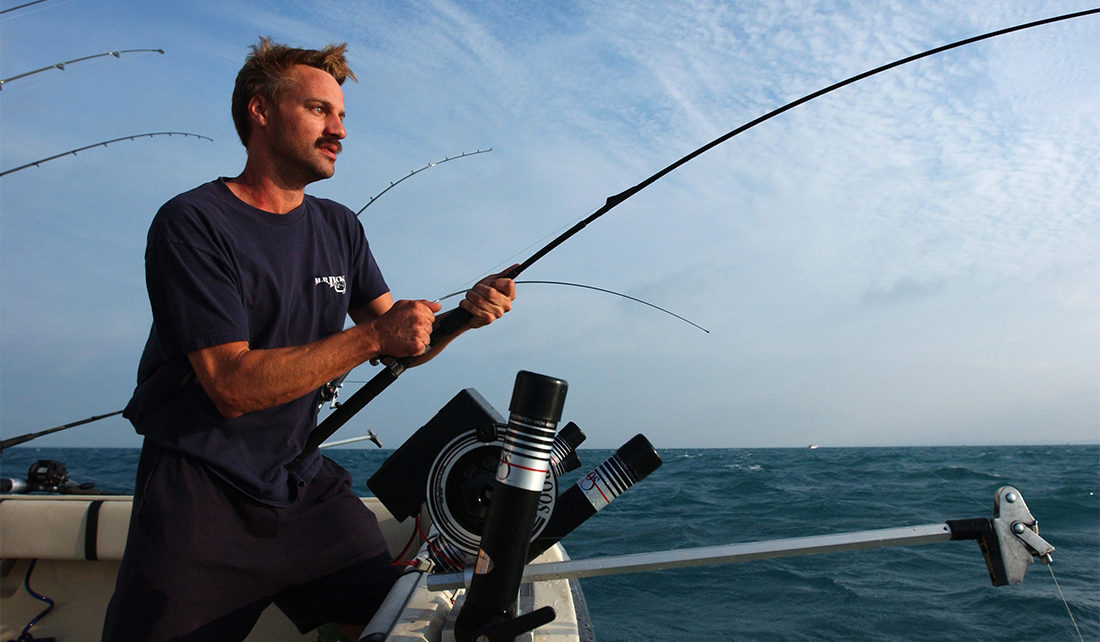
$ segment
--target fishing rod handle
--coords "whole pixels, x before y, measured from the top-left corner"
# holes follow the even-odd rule
[[[410,356],[395,359],[359,390],[342,403],[310,433],[299,460],[314,451],[357,413],[383,391],[420,357]],[[472,317],[471,313],[460,307],[456,307],[441,317],[429,338],[429,347],[439,344],[462,328]],[[515,266],[499,275],[500,278],[514,279],[522,270],[522,266]]]
[[[297,457],[296,462],[314,451],[357,413],[393,382],[406,367],[397,360],[379,372],[362,387],[341,404],[316,427],[310,432],[301,454]]]
[[[566,473],[578,468],[581,464],[579,457],[575,450],[587,437],[575,422],[570,421],[556,435],[551,449],[550,466],[556,476],[561,477]]]
[[[429,346],[436,345],[459,330],[472,319],[472,314],[461,307],[456,307],[440,317],[439,322],[430,335]],[[515,279],[523,269],[523,265],[517,265],[497,275],[497,278]],[[402,359],[407,366],[418,357],[408,357]]]
[[[398,378],[420,356],[410,356],[395,359],[361,388],[343,402],[310,433],[299,459],[314,451],[348,421]],[[461,308],[455,308],[441,318],[439,323],[430,335],[429,346],[438,344],[454,333],[472,318],[472,314]]]
[[[395,359],[340,405],[317,426],[309,435],[299,459],[311,453],[315,450],[392,383],[419,357],[411,356]],[[443,317],[430,336],[429,345],[435,345],[456,332],[473,316],[463,308],[455,308]]]
[[[456,307],[441,317],[438,324],[433,330],[429,339],[429,348],[439,344],[448,337],[454,334],[472,319],[472,314],[461,307]],[[405,357],[401,359],[407,366],[418,357]]]

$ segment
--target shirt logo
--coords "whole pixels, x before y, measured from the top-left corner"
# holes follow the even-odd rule
[[[339,276],[333,276],[315,277],[315,285],[325,284],[333,288],[337,294],[342,294],[346,292],[346,283],[345,276],[341,275]]]

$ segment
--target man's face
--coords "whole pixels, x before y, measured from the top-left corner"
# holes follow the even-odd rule
[[[342,90],[334,78],[323,70],[303,65],[293,67],[291,83],[276,105],[269,112],[270,147],[279,174],[288,182],[306,184],[333,176],[336,157],[341,150],[340,141],[347,135],[342,122],[345,114]]]

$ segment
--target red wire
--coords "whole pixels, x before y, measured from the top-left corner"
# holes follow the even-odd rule
[[[404,561],[402,560],[409,551],[419,535],[419,540],[427,543],[431,551],[439,558],[448,564],[455,568],[461,568],[463,565],[456,562],[447,556],[430,541],[423,531],[421,525],[420,515],[417,514],[414,522],[415,528],[415,532],[411,534],[410,538],[405,547],[395,560],[390,563],[391,566],[416,566],[412,561]]]
[[[462,568],[463,565],[456,562],[445,555],[428,539],[421,529],[419,519],[417,519],[416,525],[417,531],[421,537],[428,545],[431,550],[442,560],[455,568]]]

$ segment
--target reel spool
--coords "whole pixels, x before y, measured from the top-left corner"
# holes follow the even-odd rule
[[[475,432],[471,431],[461,434],[445,446],[432,463],[426,483],[427,511],[441,535],[432,542],[437,546],[448,549],[447,558],[433,560],[452,570],[461,570],[463,562],[477,554],[484,526],[503,443],[504,426],[500,426],[496,439],[490,442],[481,441]],[[557,474],[552,466],[545,479],[540,495],[531,537],[535,540],[548,523],[558,496]],[[449,547],[443,546],[439,539],[445,540]]]
[[[432,538],[430,549],[434,562],[448,571],[461,570],[467,559],[477,555],[507,426],[505,420],[476,390],[466,389],[461,391],[387,459],[366,484],[398,521],[416,515],[425,507],[439,534]],[[551,465],[541,492],[531,539],[535,539],[548,523],[558,496],[558,476],[581,465],[574,449],[586,438],[578,426],[571,422],[558,432],[553,444]]]
[[[498,427],[505,424],[504,418],[473,389],[465,389],[456,394],[430,421],[419,429],[384,461],[377,471],[367,480],[367,486],[399,522],[418,514],[427,500],[427,480],[436,461],[448,445],[462,435],[473,433],[479,441],[489,443],[497,440]]]
[[[444,447],[434,460],[428,474],[426,493],[427,510],[440,535],[432,540],[433,548],[441,552],[434,561],[451,570],[460,570],[465,559],[476,555],[483,531],[507,425],[499,425],[494,441],[486,442],[487,435],[472,431],[462,433]],[[540,536],[553,515],[559,493],[558,478],[581,465],[575,449],[586,437],[575,423],[569,422],[554,438],[549,470],[542,488],[531,536],[531,542]]]

